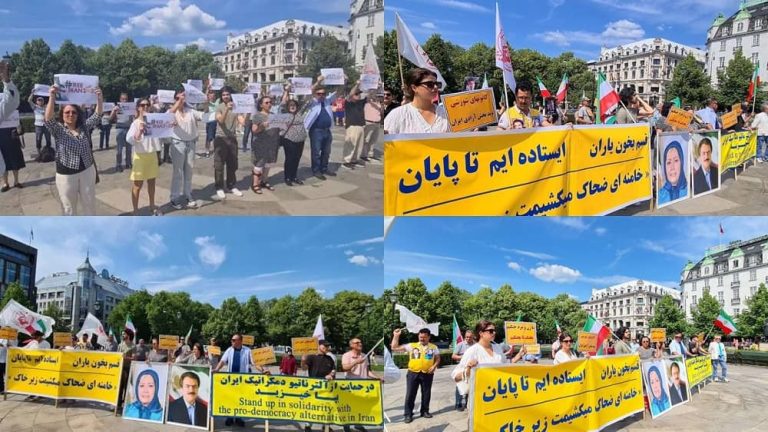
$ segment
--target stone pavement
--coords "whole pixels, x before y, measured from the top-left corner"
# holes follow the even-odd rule
[[[165,214],[188,215],[381,215],[383,211],[383,164],[381,160],[372,160],[364,167],[359,166],[352,170],[341,166],[344,143],[344,128],[334,127],[332,148],[329,169],[339,174],[323,182],[313,177],[310,168],[310,146],[307,138],[299,170],[299,177],[305,181],[305,185],[289,187],[283,183],[283,170],[284,152],[280,150],[277,164],[271,169],[269,181],[276,191],[263,190],[263,195],[256,195],[251,190],[251,153],[240,151],[238,161],[237,186],[245,195],[239,198],[228,194],[224,203],[215,199],[213,157],[196,159],[192,183],[193,196],[202,207],[196,210],[175,210],[169,205],[172,168],[170,164],[161,165],[156,191],[156,202]],[[19,173],[24,189],[14,188],[0,195],[0,215],[62,215],[55,183],[55,163],[35,163],[36,152],[34,132],[25,135],[26,147],[24,151],[28,166]],[[113,127],[110,138],[110,149],[98,151],[99,131],[92,133],[96,161],[100,175],[100,182],[96,187],[96,215],[127,215],[132,213],[130,170],[115,172],[116,131]],[[140,196],[139,215],[150,215],[145,183]],[[198,152],[204,152],[204,127],[197,145]],[[375,146],[377,157],[381,158],[383,133]]]

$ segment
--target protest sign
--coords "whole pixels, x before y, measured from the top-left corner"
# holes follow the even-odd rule
[[[690,387],[696,386],[703,382],[708,378],[712,376],[712,365],[710,356],[695,356],[686,358],[685,363],[686,371],[688,378],[688,383]]]
[[[360,90],[364,91],[375,90],[379,88],[379,84],[381,80],[380,75],[368,74],[362,74],[360,77]]]
[[[62,104],[69,103],[79,105],[85,104],[89,105],[97,103],[97,97],[95,93],[99,86],[99,80],[98,76],[93,76],[69,74],[54,74],[54,83],[59,89],[56,98],[56,104]]]
[[[209,366],[174,364],[170,367],[169,372],[166,423],[208,430],[209,418],[211,372]],[[194,402],[194,412],[190,413],[187,407],[190,402]],[[188,393],[191,387],[197,390],[192,394]],[[189,402],[185,398],[190,398]]]
[[[205,348],[209,355],[221,355],[221,348],[218,346],[210,345],[205,346]]]
[[[733,105],[731,109],[731,112],[733,112],[737,115],[741,115],[743,113],[742,106],[740,103],[737,103]]]
[[[294,355],[298,357],[307,354],[314,354],[318,352],[318,338],[314,337],[299,337],[291,339],[292,345],[292,351]]]
[[[733,111],[722,115],[721,118],[722,125],[722,129],[728,129],[736,125],[738,121],[739,114]]]
[[[735,168],[742,165],[757,155],[757,134],[751,131],[724,134],[721,139],[722,163],[721,168],[721,172],[726,170]]]
[[[120,108],[123,114],[128,115],[135,115],[136,113],[136,102],[118,102],[117,104]]]
[[[269,117],[268,122],[271,128],[275,127],[285,131],[288,127],[294,118],[293,114],[283,113],[285,114],[271,114]]]
[[[169,365],[165,363],[153,363],[132,361],[128,383],[125,385],[126,389],[123,413],[123,419],[159,423],[163,423],[167,406],[167,396]]]
[[[260,366],[262,365],[273,364],[277,362],[275,354],[272,345],[267,347],[257,348],[251,350],[253,363]]]
[[[225,85],[225,79],[223,78],[211,78],[210,85],[210,89],[214,90],[215,91],[221,90]]]
[[[202,92],[203,90],[203,81],[201,80],[194,80],[188,79],[186,83],[187,84],[192,86]]]
[[[687,374],[685,362],[681,356],[675,356],[664,359],[665,372],[667,375],[667,380],[669,384],[669,397],[672,407],[690,402],[690,393],[689,378]]]
[[[581,352],[593,353],[598,351],[597,342],[597,334],[583,331],[578,331],[577,351]]]
[[[18,331],[15,329],[11,327],[4,327],[0,328],[0,339],[4,339],[12,341],[14,341],[18,339]]]
[[[242,341],[243,345],[249,346],[249,347],[254,345],[255,341],[255,337],[252,335],[242,335]]]
[[[97,351],[26,350],[12,347],[8,349],[6,392],[13,393],[40,396],[56,399],[75,399],[116,405],[122,368],[122,354]]]
[[[104,102],[103,105],[103,112],[106,113],[111,113],[111,111],[115,108],[116,104],[114,103],[108,102]]]
[[[694,114],[680,108],[675,107],[671,107],[666,121],[668,125],[681,129],[687,129],[692,121]]]
[[[644,409],[639,357],[634,354],[571,361],[552,366],[510,365],[480,365],[473,374],[469,399],[470,419],[470,432],[527,431],[595,431]]]
[[[365,62],[360,77],[360,89],[365,91],[378,89],[381,79],[380,72],[375,54],[373,49],[373,45],[369,44],[366,48]]]
[[[184,88],[185,92],[185,102],[193,105],[207,102],[207,97],[202,91],[195,87],[189,84],[181,84]]]
[[[373,426],[383,426],[383,410],[380,380],[344,379],[325,380],[317,378],[226,373],[215,373],[213,376],[211,412],[214,417],[229,417],[252,418],[268,420],[284,420],[322,424]]]
[[[324,78],[323,85],[345,85],[345,76],[343,68],[321,68],[321,74]]]
[[[239,114],[252,114],[256,112],[256,103],[253,94],[231,94],[232,99],[234,106],[232,112]]]
[[[525,346],[526,350],[526,354],[533,355],[540,355],[541,353],[541,345],[539,344],[526,344]]]
[[[145,136],[153,138],[169,138],[174,137],[174,124],[176,123],[175,114],[171,113],[152,113],[150,114],[146,114],[146,129]]]
[[[252,94],[257,94],[257,95],[261,93],[262,83],[260,82],[257,82],[253,83],[248,83],[246,88],[243,93]]]
[[[159,343],[159,349],[165,349],[174,350],[178,347],[179,343],[179,337],[175,335],[159,335],[158,341]]]
[[[656,418],[671,410],[673,406],[686,402],[690,399],[689,390],[687,385],[684,365],[681,357],[650,360],[642,362],[643,381],[645,386],[648,399],[648,404],[652,418]]]
[[[651,328],[650,333],[650,339],[652,343],[656,343],[659,342],[663,343],[666,342],[666,328]]]
[[[53,348],[72,346],[73,341],[72,338],[72,334],[67,332],[53,332]]]
[[[36,96],[41,96],[46,97],[50,96],[50,87],[49,85],[39,84],[35,84],[33,88],[33,94]]]
[[[268,94],[273,97],[278,97],[282,96],[283,92],[283,86],[279,84],[272,84],[274,85],[270,85],[269,89]]]
[[[493,89],[488,88],[479,90],[458,93],[441,96],[442,101],[445,109],[451,131],[456,132],[471,130],[483,126],[497,122],[497,117],[496,106]]]
[[[504,325],[506,342],[510,345],[537,344],[536,329],[536,323],[529,322],[505,321]]]
[[[20,114],[18,110],[14,110],[7,118],[0,122],[0,129],[17,128],[20,124]]]
[[[546,129],[454,134],[390,135],[385,138],[385,215],[480,216],[510,215],[590,216],[607,214],[652,197],[650,169],[650,130],[648,125],[609,125],[597,126],[555,127]]]
[[[290,79],[291,85],[292,90],[295,95],[312,95],[312,78],[300,77],[295,77]]]
[[[157,97],[159,102],[162,103],[168,103],[172,104],[175,103],[175,91],[171,90],[157,90]]]

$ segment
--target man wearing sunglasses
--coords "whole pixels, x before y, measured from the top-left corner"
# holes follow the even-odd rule
[[[429,410],[431,395],[431,389],[435,370],[440,366],[440,354],[437,346],[429,342],[431,333],[429,329],[425,328],[418,332],[418,342],[401,345],[399,341],[401,329],[394,330],[391,346],[393,352],[407,352],[409,356],[406,397],[404,412],[404,422],[410,424],[413,420],[413,411],[417,392],[421,387],[421,416],[428,419],[433,417]]]
[[[393,97],[393,94],[391,90],[385,88],[383,95],[383,102],[382,104],[383,108],[383,112],[381,120],[381,125],[383,126],[385,118],[396,108],[401,105],[395,101]]]
[[[311,158],[311,168],[315,177],[321,180],[326,180],[326,176],[336,176],[336,174],[328,171],[328,166],[333,138],[331,131],[333,124],[333,112],[331,107],[336,98],[335,92],[328,96],[325,87],[323,86],[324,78],[321,74],[313,87],[314,98],[309,102],[307,115],[304,120],[304,124],[310,138]]]
[[[212,372],[218,372],[226,365],[226,372],[235,373],[250,373],[251,368],[263,373],[266,373],[262,367],[253,364],[251,350],[247,347],[243,346],[243,339],[241,333],[235,333],[231,339],[231,346],[225,351],[220,360]],[[225,422],[225,426],[230,426],[234,423],[238,426],[243,427],[244,423],[242,419],[236,418],[227,418]]]

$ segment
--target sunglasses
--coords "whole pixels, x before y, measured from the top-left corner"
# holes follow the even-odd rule
[[[76,115],[78,114],[77,111],[66,111],[62,113],[65,115]]]
[[[565,343],[571,343],[574,341],[571,339],[566,339],[561,342]]]
[[[420,86],[424,86],[430,90],[434,89],[438,89],[438,90],[442,88],[442,83],[435,81],[424,81],[417,84]]]
[[[238,342],[241,340],[239,339],[234,338],[230,340],[232,341],[230,342]]]
[[[485,332],[491,333],[495,334],[496,330],[495,328],[490,328],[492,329],[488,329],[482,330]]]
[[[316,93],[315,95],[319,97],[324,96],[327,94],[323,92],[321,93]]]
[[[148,103],[142,103],[138,105],[141,107],[148,107],[151,105]]]

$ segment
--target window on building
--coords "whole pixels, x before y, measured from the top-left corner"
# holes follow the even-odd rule
[[[739,282],[739,274],[740,273],[737,272],[733,273],[733,282]]]
[[[724,296],[722,291],[720,291],[717,293],[717,297],[718,301],[724,301]]]
[[[652,65],[657,66],[661,65],[661,59],[657,58],[654,58],[652,61]]]
[[[756,271],[757,270],[754,269],[750,270],[750,274],[749,279],[751,281],[756,281],[757,279],[756,275]]]
[[[734,308],[734,315],[739,315],[740,311],[740,309],[738,308]]]
[[[376,16],[373,14],[369,14],[368,16],[368,20],[367,27],[373,27],[375,24],[374,17]]]
[[[266,66],[266,57],[262,57],[261,62],[261,66],[264,67]]]
[[[725,67],[725,58],[723,57],[722,56],[719,60],[719,67],[721,68]]]
[[[760,35],[758,34],[759,35],[754,35],[753,38],[752,46],[759,46],[760,44]]]
[[[285,44],[285,48],[286,50],[290,50],[294,49],[294,43],[292,42],[286,42]]]
[[[734,269],[738,268],[738,260],[733,260],[732,265]]]
[[[636,77],[636,73],[633,69],[632,74],[632,79],[635,79]]]
[[[271,56],[271,63],[269,64],[274,65],[276,64],[276,58],[275,56]]]
[[[692,297],[692,304],[694,307],[697,303],[697,297],[698,296],[694,295]]]
[[[373,45],[374,43],[374,36],[372,33],[368,33],[366,37],[366,44],[369,45]]]
[[[757,290],[757,286],[751,286],[750,289],[750,294],[753,295],[755,294]]]
[[[6,264],[4,281],[6,284],[11,283],[17,281],[18,275],[18,264],[11,262],[7,262]]]
[[[695,281],[693,281],[692,284],[692,289],[695,290],[696,290],[697,286],[697,282]]]
[[[751,57],[752,65],[757,64],[758,60],[758,53],[753,53]]]
[[[705,275],[707,275],[710,273],[710,269],[709,266],[706,266],[705,269]]]

